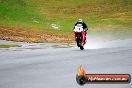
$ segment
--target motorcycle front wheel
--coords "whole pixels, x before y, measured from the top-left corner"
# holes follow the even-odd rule
[[[82,46],[80,46],[80,49],[83,50],[85,48]]]

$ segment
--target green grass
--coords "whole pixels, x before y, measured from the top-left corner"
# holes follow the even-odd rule
[[[9,26],[33,29],[38,30],[43,30],[48,32],[53,31],[52,33],[72,33],[72,29],[77,19],[82,18],[88,25],[91,31],[106,31],[111,30],[109,31],[121,30],[128,31],[132,30],[132,0],[0,0],[0,26],[6,26],[11,27]],[[54,30],[51,26],[52,24],[56,24],[59,25],[60,29],[59,27],[60,30]]]
[[[62,26],[62,28],[61,26],[62,31],[67,32],[71,30],[74,24],[78,18],[83,18],[85,22],[89,25],[90,28],[97,28],[101,26],[106,26],[108,25],[117,26],[117,30],[118,29],[122,28],[122,25],[127,28],[131,28],[132,21],[132,17],[131,12],[132,14],[132,8],[131,4],[132,4],[131,0],[80,0],[82,1],[78,0],[74,1],[75,0],[58,0],[60,1],[54,0],[50,0],[51,2],[46,3],[46,1],[38,0],[42,3],[41,10],[41,14],[47,18],[49,20]],[[126,18],[130,20],[116,20],[119,18],[124,19]]]
[[[0,48],[5,48],[16,47],[20,47],[20,45],[12,45],[0,44]]]

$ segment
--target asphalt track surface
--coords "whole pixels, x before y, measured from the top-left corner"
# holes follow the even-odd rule
[[[47,47],[42,49],[40,48],[36,49],[18,48],[4,49],[0,49],[0,88],[132,88],[132,84],[87,84],[83,86],[78,85],[76,81],[76,77],[77,69],[81,64],[86,71],[86,72],[90,74],[92,73],[105,74],[115,73],[116,74],[128,74],[132,75],[132,39],[129,39],[125,40],[120,40],[103,43],[101,44],[100,42],[101,47],[97,46],[98,44],[90,47],[90,43],[85,46],[85,50],[81,51],[76,46],[67,48],[63,48]]]

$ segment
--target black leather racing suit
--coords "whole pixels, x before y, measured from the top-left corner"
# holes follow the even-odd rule
[[[85,29],[85,33],[88,29],[87,25],[83,22],[77,22],[74,27],[73,29],[74,29],[76,25],[77,26],[80,25],[78,26],[83,26],[83,29]]]

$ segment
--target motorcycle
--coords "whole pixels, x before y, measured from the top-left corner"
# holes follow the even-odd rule
[[[80,47],[81,51],[82,50],[84,49],[84,46],[86,42],[86,33],[83,28],[82,26],[77,27],[79,26],[75,26],[74,31],[73,29],[74,33],[74,37],[78,47]]]

